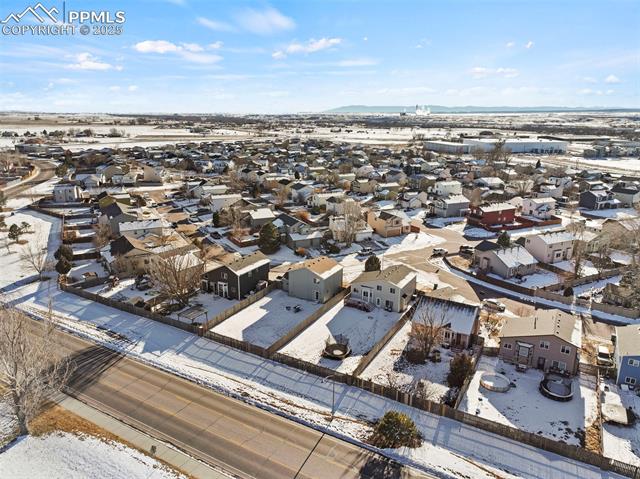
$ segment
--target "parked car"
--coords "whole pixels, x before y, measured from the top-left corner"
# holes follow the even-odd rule
[[[365,257],[373,255],[374,253],[371,247],[364,247],[358,252],[357,256],[361,257]]]
[[[487,310],[493,311],[504,312],[506,309],[506,305],[503,303],[495,299],[491,298],[487,298],[482,301],[482,307]]]
[[[459,249],[459,253],[462,255],[472,255],[474,252],[474,247],[470,245],[461,245]]]
[[[432,252],[432,256],[445,256],[448,254],[448,250],[444,248],[434,248]]]
[[[605,366],[609,367],[614,365],[612,355],[608,347],[601,345],[598,346],[597,361],[597,365],[601,366]]]

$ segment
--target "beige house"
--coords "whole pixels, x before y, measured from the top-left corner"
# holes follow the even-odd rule
[[[553,308],[552,310],[536,310],[532,316],[523,318],[519,317],[511,317],[507,319],[499,335],[500,339],[499,357],[505,361],[546,371],[554,369],[574,374],[578,371],[582,332],[582,321],[577,317]]]
[[[529,236],[524,239],[524,245],[527,251],[540,262],[547,263],[553,263],[571,259],[573,251],[573,247],[575,238],[572,233],[562,231],[557,232],[550,232],[537,234]]]
[[[396,210],[380,210],[376,211],[369,211],[367,218],[367,222],[376,233],[384,237],[391,237],[406,234],[410,232],[410,222],[405,214]]]
[[[408,267],[404,265],[393,265],[381,271],[364,272],[353,281],[351,285],[351,298],[372,304],[390,311],[401,312],[407,309],[410,303],[416,288],[416,273]]]
[[[365,194],[372,194],[377,190],[378,186],[378,181],[374,179],[354,179],[351,183],[351,190],[356,193]]]

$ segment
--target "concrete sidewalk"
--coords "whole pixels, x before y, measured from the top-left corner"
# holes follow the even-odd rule
[[[144,433],[85,403],[67,395],[61,395],[57,403],[62,407],[82,418],[91,422],[142,450],[176,468],[194,477],[202,479],[227,479],[234,477],[212,467]],[[153,445],[155,449],[155,454],[150,454]]]

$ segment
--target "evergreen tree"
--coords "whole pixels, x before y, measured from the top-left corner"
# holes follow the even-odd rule
[[[541,161],[539,158],[536,163],[535,168],[537,169],[541,168],[542,164],[541,166]]]
[[[58,248],[54,254],[54,258],[58,260],[64,258],[69,262],[71,262],[73,258],[73,250],[70,245],[65,245],[63,244]]]
[[[503,248],[507,248],[511,246],[511,240],[509,234],[505,231],[503,231],[499,236],[497,240],[497,244],[501,247]]]
[[[460,388],[463,384],[465,380],[473,371],[473,366],[471,357],[463,353],[455,355],[451,361],[450,366],[450,370],[447,377],[448,386]]]
[[[72,263],[65,258],[66,257],[61,257],[59,261],[57,263],[55,267],[56,270],[59,274],[64,275],[68,274],[72,267]]]
[[[368,257],[365,263],[365,271],[369,272],[370,271],[380,271],[381,269],[381,262],[380,260],[377,256],[373,255]]]
[[[418,447],[421,443],[421,436],[415,424],[411,418],[405,414],[397,411],[387,411],[377,424],[373,437],[371,441],[375,446],[382,448],[396,448],[405,446],[410,447]]]
[[[261,228],[259,236],[258,244],[261,251],[266,254],[270,254],[275,252],[279,249],[280,245],[279,233],[276,227],[271,223],[267,223]]]
[[[16,224],[12,224],[9,229],[8,237],[9,239],[15,241],[13,242],[18,242],[19,238],[22,233],[22,230]]]
[[[213,213],[212,218],[212,223],[215,227],[219,227],[220,225],[220,215],[217,211]]]

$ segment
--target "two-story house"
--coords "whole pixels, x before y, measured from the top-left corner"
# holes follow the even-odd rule
[[[525,247],[538,261],[549,264],[571,259],[573,251],[575,238],[572,233],[564,231],[556,231],[536,234],[523,238]]]
[[[375,305],[375,306],[396,312],[403,312],[409,305],[416,288],[416,273],[411,269],[405,265],[393,265],[381,271],[375,271],[365,272],[361,274],[351,283],[351,298]]]
[[[409,219],[404,213],[397,210],[377,210],[375,211],[369,211],[367,215],[367,222],[376,233],[384,237],[390,237],[397,236],[409,233],[411,229]]]
[[[540,369],[546,371],[553,369],[573,374],[578,372],[582,333],[582,324],[580,318],[556,309],[545,310],[539,309],[530,317],[508,317],[499,334],[500,340],[499,357],[505,361],[518,365]]]
[[[524,198],[522,201],[522,215],[538,220],[544,221],[553,218],[556,206],[556,202],[555,199],[548,197],[539,197],[537,198]]]
[[[615,346],[614,359],[617,370],[616,384],[626,384],[634,388],[640,388],[640,327],[635,323],[630,325],[616,327],[616,342]]]
[[[491,230],[501,230],[505,225],[509,225],[515,222],[516,207],[508,203],[487,203],[476,206],[471,206],[467,219],[468,224]]]
[[[268,280],[268,275],[270,268],[270,261],[261,251],[257,251],[248,255],[239,258],[232,255],[221,259],[218,264],[204,274],[202,281],[202,289],[222,297],[239,300],[256,290],[259,282]]]
[[[454,348],[468,349],[473,343],[474,339],[479,330],[479,307],[451,300],[427,296],[420,297],[420,301],[412,317],[412,330],[416,332],[425,328],[435,328],[439,329],[438,343],[448,345]]]
[[[343,271],[343,267],[334,260],[325,256],[322,256],[291,265],[281,277],[282,289],[288,292],[289,295],[303,299],[324,303],[333,297],[342,289]]]
[[[479,271],[488,274],[495,274],[507,279],[516,277],[520,277],[535,273],[538,261],[522,246],[518,245],[503,248],[496,244],[488,241],[483,241],[475,247],[473,264],[477,267]]]
[[[591,190],[580,192],[579,201],[579,206],[591,210],[597,210],[617,208],[620,204],[620,200],[614,197],[613,192],[602,189],[600,190]]]
[[[434,214],[439,217],[460,217],[465,215],[469,210],[470,201],[463,195],[458,194],[456,195],[451,195],[447,197],[441,197],[437,198],[433,201],[432,208]]]

